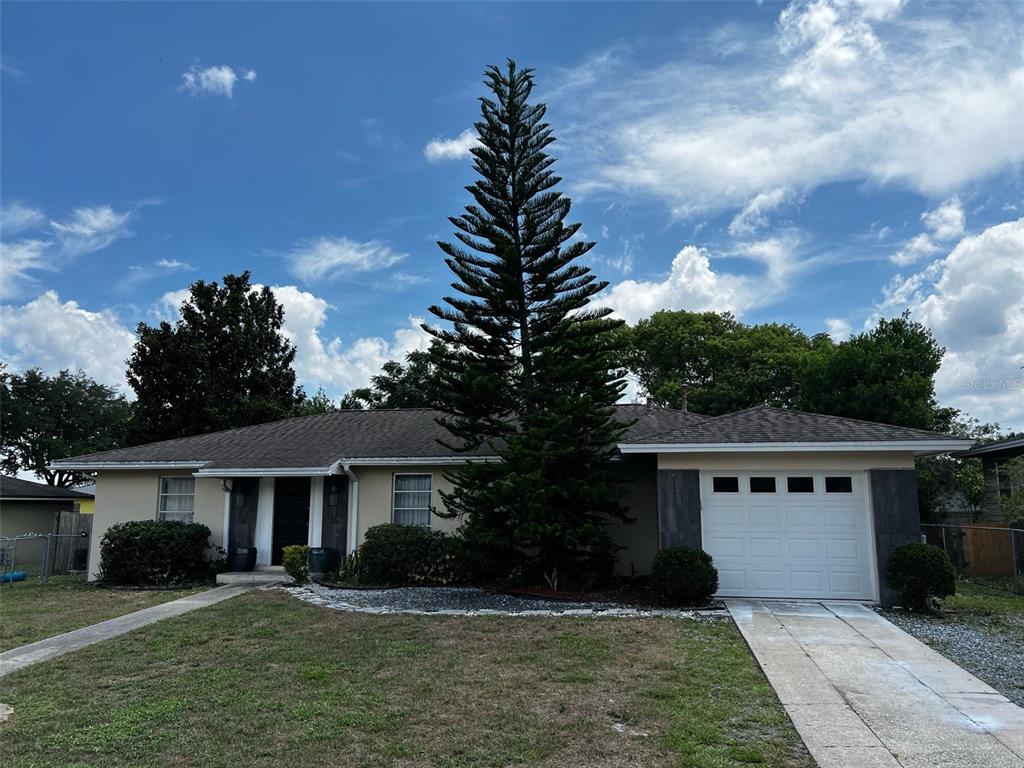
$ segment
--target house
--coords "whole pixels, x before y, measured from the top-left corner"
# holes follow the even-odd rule
[[[24,534],[35,533],[41,534],[56,533],[60,511],[73,511],[78,503],[92,500],[92,495],[83,492],[0,475],[0,537],[11,539]]]
[[[646,573],[658,548],[676,545],[700,546],[712,555],[719,570],[721,596],[850,599],[889,602],[880,577],[888,554],[898,545],[920,539],[914,456],[965,449],[971,442],[915,429],[761,406],[716,417],[642,405],[621,405],[617,416],[630,425],[619,447],[625,498],[635,523],[613,525],[612,535],[623,548],[618,566],[623,573]],[[438,516],[447,468],[462,462],[496,460],[485,451],[455,452],[441,443],[451,437],[436,421],[440,413],[424,409],[333,412],[54,461],[53,469],[96,472],[96,507],[89,573],[95,578],[102,533],[113,523],[135,519],[195,520],[209,525],[216,543],[225,547],[256,546],[259,566],[277,566],[283,545],[302,543],[352,552],[372,526],[394,521],[452,531],[460,522]]]
[[[76,505],[84,501],[93,499],[91,495],[74,490],[0,475],[0,559],[10,567],[13,558],[13,563],[38,565],[43,562],[46,540],[39,538],[22,539],[15,542],[16,537],[28,534],[58,534],[61,511],[73,511]]]

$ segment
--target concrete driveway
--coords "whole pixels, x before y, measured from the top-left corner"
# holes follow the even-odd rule
[[[727,600],[727,607],[820,768],[936,768],[942,766],[980,768],[1024,768],[1024,711],[983,682],[862,605],[832,602],[816,603],[738,600]]]

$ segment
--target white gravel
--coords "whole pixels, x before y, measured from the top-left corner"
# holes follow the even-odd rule
[[[282,588],[300,600],[341,611],[380,614],[397,614],[464,616],[585,616],[700,618],[723,619],[729,616],[724,609],[713,608],[704,610],[651,609],[606,602],[577,602],[523,597],[467,587],[413,587],[382,589],[338,589],[315,584]]]
[[[941,653],[993,687],[1019,706],[1024,706],[1024,635],[1020,632],[1011,632],[997,620],[966,623],[961,620],[911,613],[900,610],[883,611],[886,619]]]

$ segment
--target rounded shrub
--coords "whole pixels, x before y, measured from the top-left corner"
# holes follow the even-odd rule
[[[906,609],[928,611],[930,598],[941,598],[955,594],[956,580],[956,572],[953,564],[942,548],[924,543],[912,543],[896,548],[887,560],[885,576],[888,586],[898,594],[900,602]]]
[[[99,578],[101,582],[112,585],[165,587],[207,582],[211,580],[219,568],[223,559],[217,549],[209,544],[210,529],[203,524],[177,521],[139,520],[116,524],[108,529],[101,540]]]
[[[308,579],[309,572],[308,559],[310,548],[306,545],[287,545],[282,548],[282,565],[286,573],[298,584],[304,584]]]
[[[670,547],[659,551],[654,559],[651,572],[652,585],[655,595],[662,603],[674,605],[705,605],[718,589],[718,574],[710,555],[702,550],[688,547]]]
[[[385,524],[368,529],[364,543],[359,546],[355,557],[347,567],[348,573],[354,576],[359,583],[368,585],[451,584],[464,580],[462,539],[424,527],[395,524]]]

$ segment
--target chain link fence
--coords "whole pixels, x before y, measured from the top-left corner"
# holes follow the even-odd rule
[[[89,533],[84,531],[76,534],[43,534],[27,533],[12,538],[0,537],[0,585],[33,579],[46,583],[49,577],[53,575],[85,570],[88,555]]]
[[[1006,527],[964,524],[922,524],[921,529],[927,543],[942,547],[955,565],[959,573],[972,576],[1017,578],[1024,575],[1024,527]]]

